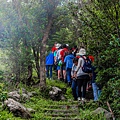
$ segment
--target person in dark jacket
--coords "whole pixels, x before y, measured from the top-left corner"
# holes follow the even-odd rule
[[[47,78],[53,79],[52,78],[52,70],[54,63],[54,55],[51,51],[48,55],[47,57],[46,55],[46,74]]]

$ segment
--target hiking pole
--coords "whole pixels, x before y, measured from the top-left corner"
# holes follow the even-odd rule
[[[113,120],[115,120],[114,114],[112,110],[108,101],[107,100],[107,105],[109,109],[110,113],[111,112]]]

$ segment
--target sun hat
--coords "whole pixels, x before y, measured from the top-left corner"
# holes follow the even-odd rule
[[[66,44],[67,47],[69,47],[69,44]]]
[[[78,55],[82,55],[80,56],[86,55],[86,50],[83,48],[81,48],[78,53],[75,54]]]
[[[57,43],[56,46],[56,48],[58,48],[62,45],[58,43]]]

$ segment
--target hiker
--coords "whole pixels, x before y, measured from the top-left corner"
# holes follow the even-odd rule
[[[66,76],[68,85],[71,86],[71,73],[73,62],[74,55],[72,53],[72,48],[70,49],[69,50],[68,56],[67,54],[64,59],[64,63],[66,67]]]
[[[92,83],[93,71],[88,75],[90,76],[90,80],[87,84],[86,92],[87,91],[91,91],[92,89]],[[88,57],[91,61],[91,65],[94,61],[94,57],[91,55],[88,56]],[[92,65],[92,67],[93,67],[93,66]]]
[[[99,98],[101,93],[101,87],[99,85],[99,88],[96,82],[96,77],[97,73],[95,72],[96,68],[94,67],[93,67],[92,76],[92,87],[93,91],[94,101],[98,101]]]
[[[75,70],[78,64],[78,58],[77,57],[73,58],[73,64],[71,72],[72,84],[71,88],[72,86],[72,94],[74,98],[74,100],[77,100],[78,96],[78,89],[76,77],[74,75]]]
[[[78,59],[78,63],[77,67],[75,71],[75,75],[77,79],[78,91],[78,101],[83,100],[84,102],[86,95],[86,90],[87,82],[90,80],[89,75],[88,73],[83,72],[82,68],[84,64],[85,61],[83,60],[86,59],[86,50],[83,48],[82,48],[78,51],[80,52],[75,55],[79,55],[82,56]],[[81,87],[83,87],[83,90],[81,94],[81,91]]]
[[[68,44],[64,44],[62,47],[62,50],[60,52],[60,59],[62,63],[61,68],[61,76],[63,81],[66,81],[66,73],[64,61],[65,56],[68,54]]]
[[[76,54],[78,51],[77,45],[75,45],[72,49],[73,51],[72,52],[75,57],[76,57]]]
[[[57,52],[59,49],[61,45],[62,44],[56,43],[55,46],[55,50],[54,47],[52,49],[54,50],[53,54],[54,52],[54,71],[56,72],[56,76],[58,74],[57,71],[57,61],[58,63],[57,58]]]
[[[57,57],[57,51],[61,49],[60,48],[61,44],[57,43],[56,46],[56,50],[54,52],[54,63],[56,64],[58,58]]]
[[[61,68],[60,70],[62,63],[62,62],[60,58],[60,51],[62,50],[62,46],[60,45],[56,53],[55,62],[57,66],[57,70],[58,74],[57,72],[58,80],[62,79],[61,78]]]
[[[46,74],[47,78],[53,79],[52,78],[52,70],[54,62],[54,55],[51,51],[46,57]]]
[[[52,47],[51,51],[54,52],[57,50],[57,43],[55,42],[53,47]]]

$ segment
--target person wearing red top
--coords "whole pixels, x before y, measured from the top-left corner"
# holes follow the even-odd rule
[[[64,63],[64,59],[66,55],[68,52],[68,48],[66,44],[65,45],[64,43],[63,48],[60,53],[60,58],[62,61],[62,63]],[[66,73],[65,66],[66,65],[62,64],[61,69],[61,74],[62,78],[66,83]]]
[[[67,48],[63,48],[61,52],[60,53],[61,58],[62,62],[64,62],[64,58],[66,54],[67,52],[68,54],[68,49]]]
[[[52,53],[56,51],[57,50],[56,46],[57,44],[56,42],[52,48]]]

